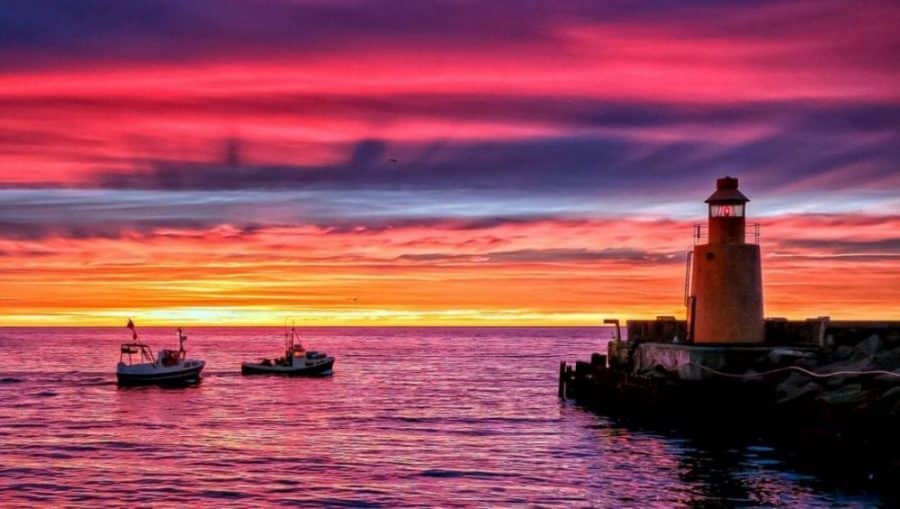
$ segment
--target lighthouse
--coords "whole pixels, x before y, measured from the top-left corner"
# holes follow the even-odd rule
[[[708,205],[708,224],[695,226],[694,239],[695,243],[690,260],[690,277],[686,301],[688,337],[696,344],[731,344],[762,343],[764,339],[763,304],[760,249],[758,243],[758,225],[755,226],[748,240],[746,220],[747,197],[739,191],[737,178],[725,177],[717,180],[716,191],[705,201]]]

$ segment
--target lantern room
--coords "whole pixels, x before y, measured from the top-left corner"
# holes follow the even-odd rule
[[[744,204],[725,204],[721,205],[710,205],[709,216],[712,217],[744,217]]]
[[[745,220],[746,204],[750,200],[738,190],[738,182],[736,178],[726,176],[717,180],[717,190],[705,201],[709,206],[709,244],[743,244],[745,239]]]

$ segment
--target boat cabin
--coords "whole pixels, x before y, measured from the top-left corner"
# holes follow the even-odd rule
[[[155,364],[156,361],[150,346],[143,343],[137,342],[121,344],[120,351],[120,363],[128,365],[141,364]]]
[[[169,366],[177,364],[185,359],[185,350],[173,350],[165,349],[161,350],[158,359],[158,363],[164,366]]]
[[[127,365],[144,364],[149,364],[165,366],[173,366],[185,360],[186,353],[183,349],[177,350],[164,349],[160,351],[158,357],[155,357],[150,346],[139,342],[121,344],[120,351],[120,363]]]

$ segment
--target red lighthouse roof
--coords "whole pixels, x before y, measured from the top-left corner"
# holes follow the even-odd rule
[[[717,190],[704,202],[714,204],[743,203],[750,201],[747,197],[738,190],[738,179],[728,176],[717,179]]]

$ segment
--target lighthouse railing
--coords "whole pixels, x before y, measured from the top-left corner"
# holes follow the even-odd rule
[[[693,251],[688,251],[686,254],[685,275],[684,284],[684,300],[685,306],[688,306],[691,295],[692,297],[691,279],[692,271],[693,255]]]
[[[745,232],[745,240],[747,243],[756,244],[758,245],[760,241],[760,223],[754,223],[749,225],[748,224],[749,228]]]
[[[708,238],[708,230],[707,225],[703,224],[693,224],[693,230],[692,237],[694,245],[705,244]]]
[[[708,243],[708,224],[694,224],[693,227],[692,238],[694,246]],[[745,242],[749,244],[759,244],[760,240],[760,223],[751,223],[753,224],[748,224],[745,230]]]

